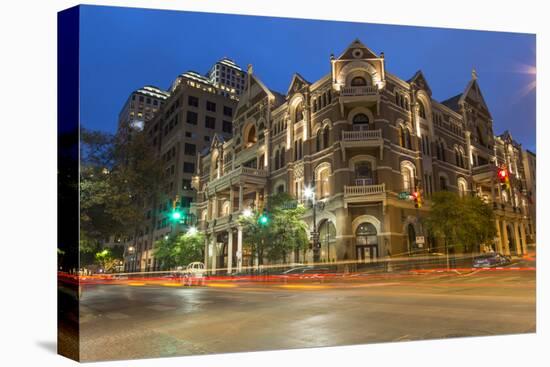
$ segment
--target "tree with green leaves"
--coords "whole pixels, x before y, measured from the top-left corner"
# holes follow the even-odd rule
[[[244,245],[248,247],[250,251],[258,260],[260,266],[263,262],[264,257],[270,261],[286,261],[288,254],[295,254],[295,261],[297,261],[296,255],[307,248],[308,244],[307,227],[302,218],[306,210],[302,205],[297,204],[295,199],[287,193],[279,193],[269,197],[267,203],[265,212],[255,212],[248,217],[240,216],[239,221],[243,228],[243,237]],[[262,221],[262,216],[266,217],[268,221]]]
[[[443,191],[434,193],[431,199],[431,209],[424,221],[427,230],[443,241],[445,252],[448,253],[450,247],[459,252],[472,252],[478,250],[482,244],[492,241],[495,235],[494,214],[491,208],[486,204],[476,197],[469,196],[461,197],[457,194],[452,192]]]
[[[131,135],[125,134],[124,138],[103,132],[87,130],[83,128],[81,132],[80,208],[80,213],[81,245],[82,252],[113,236],[135,237],[146,224],[146,214],[144,209],[158,200],[163,182],[162,165],[153,148],[142,130],[131,130]]]
[[[107,249],[107,248],[95,253],[95,260],[98,265],[105,273],[109,273],[115,270],[117,266],[121,265],[122,261],[122,255],[123,255],[121,250],[116,248],[112,249]],[[122,247],[121,245],[117,247]]]
[[[154,254],[155,258],[161,265],[161,269],[171,269],[180,266],[185,266],[192,262],[201,261],[204,259],[204,248],[205,238],[204,234],[200,232],[194,233],[183,233],[175,236],[171,236],[166,239],[160,240],[154,243]]]

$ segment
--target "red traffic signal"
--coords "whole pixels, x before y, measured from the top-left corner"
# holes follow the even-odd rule
[[[420,191],[416,191],[412,193],[413,201],[414,199],[415,208],[420,208],[422,205],[422,198],[421,193]]]
[[[498,177],[501,182],[505,182],[508,177],[508,173],[506,169],[504,168],[499,168],[497,174]]]

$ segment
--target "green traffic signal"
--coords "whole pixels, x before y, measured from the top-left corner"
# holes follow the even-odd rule
[[[264,214],[262,214],[259,218],[259,223],[263,225],[267,225],[269,221],[269,218]]]
[[[182,217],[182,213],[179,211],[173,211],[171,215],[171,218],[174,220],[180,220]]]

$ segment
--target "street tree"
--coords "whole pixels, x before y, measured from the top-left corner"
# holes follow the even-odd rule
[[[166,239],[158,240],[154,245],[154,254],[155,258],[161,265],[161,269],[170,269],[179,266],[185,266],[192,262],[201,261],[204,259],[204,249],[205,237],[202,232],[198,232],[194,233],[184,233],[174,236],[170,236]]]
[[[153,148],[148,142],[143,130],[131,130],[131,135],[117,136],[103,132],[91,131],[83,128],[81,132],[80,210],[81,244],[82,250],[86,252],[86,246],[91,247],[114,236],[119,237],[136,237],[146,224],[146,214],[144,208],[151,206],[159,200],[163,180],[162,165]]]
[[[254,212],[249,216],[240,216],[239,221],[243,228],[243,237],[245,245],[258,260],[259,265],[263,264],[263,259],[265,258],[272,262],[277,261],[281,261],[285,262],[289,254],[295,254],[295,261],[299,252],[304,250],[308,247],[307,227],[302,218],[306,210],[302,205],[298,204],[294,198],[287,193],[279,193],[269,197],[267,201],[266,210],[262,212],[258,211]]]
[[[448,254],[450,248],[459,252],[471,252],[479,248],[481,244],[491,241],[495,236],[494,216],[493,212],[489,206],[476,197],[461,197],[455,193],[444,191],[434,193],[431,199],[431,209],[424,221],[426,228],[438,238],[443,240],[445,252]]]
[[[122,263],[122,251],[119,249],[103,249],[95,254],[95,260],[98,266],[103,269],[104,273],[109,273],[116,269],[116,267]]]

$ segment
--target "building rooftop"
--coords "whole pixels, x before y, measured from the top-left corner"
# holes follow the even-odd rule
[[[218,63],[223,64],[230,67],[234,68],[240,71],[242,71],[242,69],[232,60],[226,57],[225,57],[221,59],[216,63]]]
[[[136,93],[151,96],[155,98],[166,100],[170,95],[170,93],[161,89],[157,87],[148,85],[141,88],[133,92]]]

